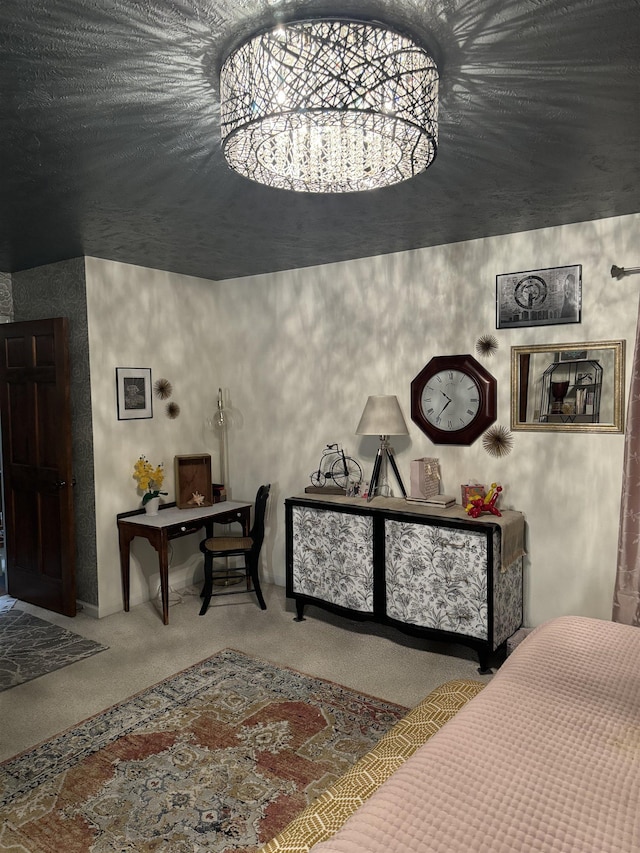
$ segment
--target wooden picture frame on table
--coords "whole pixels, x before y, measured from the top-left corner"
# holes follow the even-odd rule
[[[193,508],[200,506],[212,506],[214,502],[211,469],[211,456],[207,454],[191,454],[174,456],[176,506],[181,509]]]

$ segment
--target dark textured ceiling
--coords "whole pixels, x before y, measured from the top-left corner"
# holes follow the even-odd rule
[[[11,272],[84,254],[215,279],[219,279],[356,258],[639,211],[640,75],[640,0],[354,0],[342,3],[232,0],[0,0],[0,271]],[[369,194],[307,195],[262,187],[229,171],[220,149],[217,71],[230,46],[255,30],[282,19],[333,13],[382,20],[411,33],[429,47],[440,68],[440,143],[437,161],[422,176]]]

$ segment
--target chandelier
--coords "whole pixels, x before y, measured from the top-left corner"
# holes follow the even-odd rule
[[[222,148],[230,168],[253,180],[272,187],[305,192],[351,192],[387,186],[412,177],[427,169],[437,154],[438,71],[434,61],[423,48],[381,24],[347,20],[323,19],[292,22],[256,35],[236,48],[223,63],[220,75]]]

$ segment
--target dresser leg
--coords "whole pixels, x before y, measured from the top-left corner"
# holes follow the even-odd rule
[[[478,669],[478,673],[482,675],[492,674],[492,670],[490,666],[490,655],[489,651],[482,649],[484,650],[478,650],[478,657],[480,665]]]
[[[304,603],[300,600],[296,598],[296,609],[297,615],[293,620],[297,622],[305,621],[304,615]]]

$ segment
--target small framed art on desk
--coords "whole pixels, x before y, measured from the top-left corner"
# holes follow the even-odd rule
[[[211,506],[214,502],[212,491],[213,490],[211,474],[211,456],[207,454],[193,454],[174,456],[176,505],[181,509],[197,506]]]

